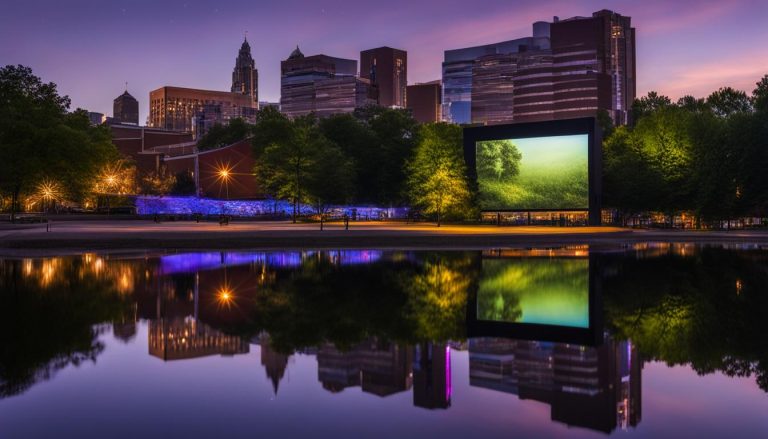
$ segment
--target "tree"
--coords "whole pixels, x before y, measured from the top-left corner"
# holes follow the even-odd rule
[[[613,120],[610,115],[608,111],[604,109],[599,109],[596,116],[598,124],[601,129],[603,138],[606,138],[612,134],[615,128]]]
[[[261,156],[266,148],[274,144],[280,144],[290,141],[293,131],[293,122],[273,107],[266,107],[258,112],[256,122],[252,129],[252,139],[251,141],[254,151],[256,157]]]
[[[654,209],[663,211],[670,215],[680,210],[692,208],[692,187],[693,183],[692,168],[692,143],[688,126],[689,119],[688,114],[676,107],[667,106],[657,110],[640,120],[632,132],[633,140],[640,149],[641,154],[647,159],[652,176],[658,179],[659,183]]]
[[[170,191],[171,194],[176,195],[195,195],[197,190],[195,180],[191,172],[187,171],[183,171],[175,174],[175,181]]]
[[[267,192],[276,198],[289,199],[293,205],[293,222],[296,222],[296,217],[299,212],[299,206],[307,195],[307,187],[311,170],[314,163],[314,155],[319,143],[326,140],[320,135],[314,116],[305,116],[292,121],[280,119],[276,117],[268,122],[270,129],[280,126],[285,131],[258,138],[260,142],[272,140],[262,151],[260,143],[256,150],[261,152],[257,157],[255,169],[255,175]]]
[[[307,176],[306,196],[318,215],[325,215],[330,204],[342,204],[349,201],[352,193],[354,172],[351,160],[347,158],[339,148],[324,137],[315,142],[312,160],[312,164]]]
[[[416,146],[419,124],[413,117],[410,111],[402,109],[390,109],[378,107],[368,107],[357,111],[355,115],[366,125],[370,128],[375,135],[376,141],[374,148],[378,150],[374,157],[377,161],[378,170],[375,174],[377,190],[377,203],[384,205],[388,204],[401,205],[405,202],[407,177],[405,171],[405,163],[411,157]]]
[[[249,137],[252,127],[241,118],[234,118],[226,125],[217,124],[210,128],[208,132],[200,138],[197,145],[198,149],[202,151],[219,148],[241,141]]]
[[[0,158],[0,191],[11,196],[11,218],[16,213],[22,195],[30,192],[42,181],[55,181],[67,190],[66,196],[71,199],[80,199],[90,190],[93,180],[104,165],[117,158],[117,151],[112,143],[106,127],[92,127],[84,110],[67,113],[70,103],[68,96],[59,96],[55,84],[42,82],[27,66],[8,66],[0,69]]]
[[[462,132],[460,126],[441,123],[422,125],[419,135],[419,140],[412,159],[407,163],[408,181],[408,190],[411,201],[414,206],[421,207],[426,213],[436,215],[438,228],[445,213],[456,213],[468,208],[470,197],[466,173],[466,166],[463,159]]]
[[[384,160],[384,152],[380,146],[380,141],[376,134],[367,124],[350,114],[340,114],[330,116],[320,120],[319,127],[324,137],[338,146],[345,156],[351,160],[352,169],[350,171],[350,175],[353,179],[355,190],[355,199],[357,203],[372,204],[379,203],[384,193],[384,170],[381,165]]]
[[[635,100],[632,105],[631,111],[632,117],[632,122],[635,124],[641,119],[659,109],[666,107],[671,106],[671,101],[669,97],[661,95],[654,91],[650,91],[646,96]]]
[[[699,113],[711,110],[705,99],[701,98],[696,98],[690,95],[686,95],[680,98],[679,98],[676,105],[681,108],[685,109],[686,111]]]
[[[164,168],[162,168],[158,171],[154,171],[146,174],[140,179],[139,186],[140,193],[148,195],[165,195],[169,194],[176,183],[175,176],[171,174]]]
[[[750,100],[745,92],[734,89],[730,87],[723,87],[714,92],[707,98],[706,102],[712,109],[715,114],[721,117],[728,117],[737,113],[749,113],[752,109]]]
[[[478,178],[492,180],[509,180],[515,177],[519,174],[520,161],[522,160],[522,155],[514,144],[509,140],[493,140],[482,142],[482,147],[477,150],[477,168]]]
[[[610,206],[617,209],[622,219],[622,224],[626,225],[627,219],[637,213],[654,209],[659,180],[652,170],[648,159],[643,153],[628,127],[619,127],[603,142],[603,172],[604,202],[606,206]]]
[[[752,96],[752,103],[755,110],[764,114],[768,114],[768,74],[766,74],[756,83],[756,87],[753,91]]]

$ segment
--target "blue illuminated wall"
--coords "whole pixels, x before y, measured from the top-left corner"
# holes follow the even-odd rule
[[[179,197],[165,196],[161,197],[139,196],[136,200],[137,214],[142,215],[167,214],[182,215],[200,214],[205,215],[218,215],[222,214],[245,217],[253,217],[269,215],[286,216],[292,215],[293,205],[289,201],[271,200],[226,200],[192,197]],[[330,214],[339,215],[346,213],[352,217],[354,212],[359,219],[402,218],[407,217],[408,208],[390,208],[346,206],[339,206],[330,209]],[[316,213],[310,205],[302,204],[299,209],[301,215],[310,215]]]

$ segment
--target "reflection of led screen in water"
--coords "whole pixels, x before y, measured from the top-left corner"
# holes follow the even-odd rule
[[[508,322],[513,323],[529,323],[584,328],[589,328],[589,261],[585,258],[565,258],[561,259],[537,258],[526,259],[483,259],[482,264],[482,274],[479,284],[477,299],[477,320]]]
[[[476,166],[478,179],[480,206],[482,210],[547,209],[587,209],[589,192],[588,181],[588,134],[579,135],[555,136],[515,139],[480,141],[476,142]]]

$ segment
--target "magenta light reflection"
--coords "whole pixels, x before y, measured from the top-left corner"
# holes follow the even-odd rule
[[[445,359],[446,367],[445,365],[446,379],[446,401],[450,404],[452,392],[451,373],[451,363],[450,346],[446,346],[445,351]]]

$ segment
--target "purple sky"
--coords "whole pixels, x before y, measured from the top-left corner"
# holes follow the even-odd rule
[[[4,0],[0,13],[0,64],[26,64],[45,80],[58,83],[60,92],[70,95],[74,106],[111,114],[113,98],[122,93],[126,80],[130,91],[140,102],[140,121],[147,119],[149,91],[164,85],[229,90],[236,54],[246,30],[260,74],[260,100],[279,101],[279,63],[298,45],[306,55],[319,53],[357,59],[360,50],[386,45],[409,51],[409,83],[422,82],[440,78],[443,50],[496,42],[530,35],[532,21],[589,14],[605,7],[630,16],[637,31],[638,94],[654,89],[675,98],[687,93],[702,96],[725,84],[751,92],[757,79],[768,72],[768,4],[763,0],[686,0],[664,1],[640,0],[449,0],[438,1],[394,0],[371,2],[356,0],[301,1],[295,0],[98,0]]]

